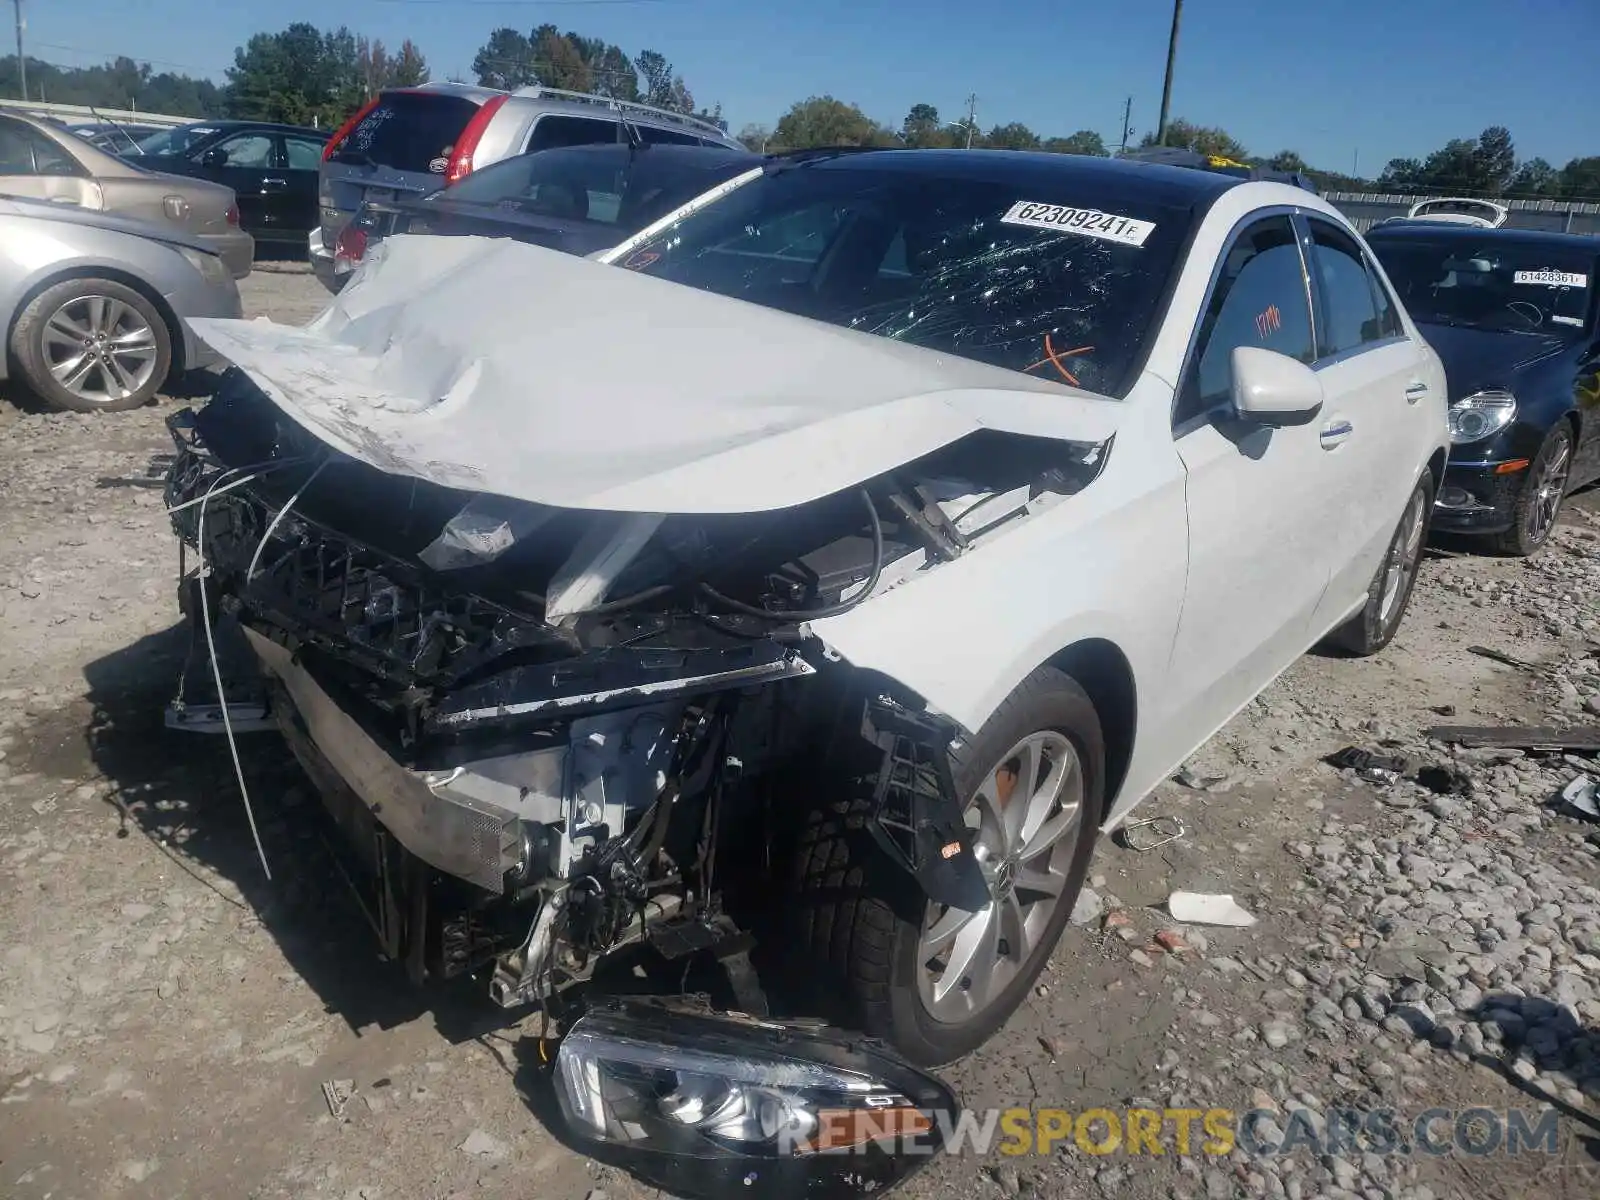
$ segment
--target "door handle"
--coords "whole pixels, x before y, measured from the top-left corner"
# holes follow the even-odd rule
[[[1328,450],[1334,449],[1345,442],[1353,433],[1353,424],[1347,420],[1338,420],[1324,426],[1319,435],[1319,440],[1323,449]]]
[[[1415,381],[1408,385],[1405,391],[1406,401],[1413,405],[1429,393],[1429,387],[1425,382]]]

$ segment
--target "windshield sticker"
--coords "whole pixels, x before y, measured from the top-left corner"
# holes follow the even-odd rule
[[[1019,201],[1000,219],[1003,223],[1077,234],[1141,247],[1156,227],[1155,223],[1099,211],[1033,202]]]
[[[1514,284],[1558,287],[1588,288],[1588,278],[1585,274],[1565,272],[1553,269],[1515,271],[1513,279]]]
[[[432,158],[428,164],[429,172],[437,174],[444,174],[448,168],[449,162],[449,158],[442,156]]]
[[[1584,323],[1582,318],[1578,317],[1560,314],[1551,314],[1549,319],[1554,323],[1582,327]]]

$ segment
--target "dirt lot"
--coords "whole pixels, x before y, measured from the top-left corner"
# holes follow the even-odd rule
[[[1528,564],[1442,550],[1430,556],[1400,640],[1376,661],[1307,657],[1229,726],[1139,813],[1180,817],[1185,836],[1149,853],[1102,844],[1087,898],[1035,994],[997,1040],[945,1074],[969,1106],[1269,1108],[1278,1127],[1325,1124],[1335,1107],[1393,1108],[1406,1120],[1431,1106],[1557,1109],[1556,1154],[1322,1155],[1309,1148],[1273,1156],[1090,1155],[1069,1143],[1042,1155],[942,1157],[908,1186],[908,1195],[1470,1197],[1600,1195],[1600,833],[1546,803],[1576,769],[1558,757],[1457,753],[1423,736],[1430,724],[1536,719],[1565,726],[1600,712],[1600,524],[1580,497],[1549,552]],[[0,1197],[255,1197],[259,1198],[632,1197],[649,1191],[560,1147],[526,1102],[528,1042],[470,987],[419,995],[372,956],[369,934],[300,811],[314,802],[271,734],[241,741],[274,881],[262,878],[223,747],[160,724],[186,651],[173,593],[176,553],[157,487],[169,403],[109,418],[45,414],[0,401]],[[1454,768],[1456,776],[1376,789],[1320,761],[1351,742]],[[259,270],[244,285],[249,313],[302,322],[321,306],[320,288],[303,272]],[[1176,928],[1160,909],[1171,888],[1231,892],[1261,919],[1250,929]],[[321,1085],[338,1079],[356,1087],[341,1120],[331,1115]],[[1542,669],[1520,670],[1467,651],[1484,644]]]

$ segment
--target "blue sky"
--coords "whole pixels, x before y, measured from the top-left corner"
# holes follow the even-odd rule
[[[395,46],[408,35],[420,45],[438,79],[453,72],[470,78],[470,61],[490,30],[502,24],[525,30],[546,21],[637,50],[654,47],[671,59],[700,103],[721,102],[734,131],[749,121],[772,125],[792,101],[829,92],[895,127],[914,102],[933,103],[947,121],[958,117],[974,92],[981,126],[1018,120],[1045,136],[1091,127],[1115,145],[1128,95],[1137,132],[1155,127],[1159,105],[1171,0],[1007,0],[811,0],[779,5],[737,0],[604,0],[585,4],[503,0],[279,0],[269,8],[200,0],[149,0],[131,11],[126,0],[52,0],[27,5],[29,55],[67,64],[93,63],[119,53],[218,79],[251,33],[302,19],[324,27],[343,24]],[[1297,148],[1314,166],[1373,174],[1391,157],[1424,155],[1451,137],[1473,137],[1489,123],[1510,126],[1520,157],[1542,156],[1559,166],[1574,156],[1600,154],[1594,84],[1600,65],[1600,0],[1187,0],[1174,85],[1173,115],[1228,129],[1256,154]]]

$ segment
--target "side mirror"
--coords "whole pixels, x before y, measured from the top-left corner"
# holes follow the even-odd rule
[[[219,148],[215,148],[207,151],[202,155],[200,161],[203,166],[213,168],[224,167],[228,165],[228,156],[226,151]]]
[[[1277,352],[1257,347],[1240,346],[1232,349],[1233,402],[1236,413],[1243,419],[1264,424],[1297,424],[1310,419],[1321,409],[1324,399],[1321,381],[1311,368],[1297,360]]]
[[[836,1031],[728,1014],[693,1013],[637,1000],[604,1002],[576,1022],[560,1044],[552,1079],[559,1101],[558,1133],[568,1145],[672,1194],[702,1200],[738,1200],[762,1196],[849,1200],[888,1190],[925,1165],[948,1145],[957,1117],[957,1100],[944,1084],[874,1043]]]

